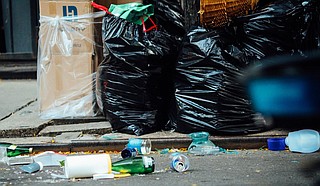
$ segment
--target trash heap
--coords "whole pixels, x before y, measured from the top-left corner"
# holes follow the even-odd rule
[[[242,134],[263,131],[267,129],[266,121],[253,109],[252,104],[244,85],[239,79],[246,77],[245,70],[252,65],[260,64],[263,59],[279,55],[297,55],[306,56],[308,51],[319,50],[320,29],[319,2],[315,0],[291,0],[245,1],[236,8],[237,1],[219,1],[229,14],[222,24],[214,24],[215,19],[205,22],[207,10],[214,11],[209,1],[200,1],[205,7],[201,8],[201,23],[195,23],[189,28],[185,27],[187,20],[184,10],[179,1],[165,0],[146,0],[133,3],[115,4],[106,7],[90,1],[85,1],[85,7],[95,7],[103,12],[93,12],[89,9],[76,15],[73,7],[55,3],[55,10],[62,8],[62,12],[54,12],[46,9],[51,6],[44,1],[40,1],[41,9],[38,68],[40,115],[44,118],[51,119],[85,117],[90,117],[102,114],[111,123],[113,131],[141,135],[162,130],[168,130],[186,133],[205,131],[211,134],[225,133],[230,134]],[[96,18],[102,18],[102,31],[94,26]],[[103,45],[103,53],[99,57],[96,49]],[[102,43],[96,40],[99,34],[102,36]],[[103,60],[97,62],[102,56]],[[62,13],[62,17],[56,16]],[[97,29],[99,33],[95,35]]]
[[[31,155],[32,151],[32,148],[27,148],[8,143],[0,143],[0,163],[4,163],[10,166],[20,166],[21,174],[30,174],[39,172],[48,167],[59,167],[63,168],[63,174],[51,173],[52,178],[70,179],[79,178],[92,178],[93,180],[128,177],[132,175],[153,173],[155,170],[155,159],[151,155],[151,139],[130,138],[121,153],[121,159],[115,158],[112,160],[110,154],[104,153],[82,154],[74,154],[68,155],[51,151],[46,151],[35,155]],[[174,152],[169,155],[169,160],[168,164],[174,172],[183,172],[188,170],[190,165],[187,155],[179,152]]]
[[[122,157],[112,157],[107,153],[97,153],[85,154],[77,153],[68,155],[51,151],[47,151],[31,155],[33,148],[19,146],[9,143],[0,143],[0,163],[4,163],[10,166],[19,166],[22,174],[30,174],[38,172],[51,167],[58,167],[62,168],[62,174],[52,173],[52,178],[70,179],[81,178],[89,178],[94,180],[120,178],[136,175],[155,173],[161,174],[161,170],[157,170],[156,163],[157,159],[152,156],[154,147],[152,149],[152,140],[145,138],[129,138],[124,148],[118,154]],[[186,151],[182,151],[176,150],[172,151],[167,149],[158,150],[158,153],[168,156],[167,165],[171,168],[167,171],[181,173],[188,171],[191,166],[189,158],[196,156],[238,155],[238,150],[226,150],[214,144],[209,138],[209,133],[203,131],[187,134],[192,140]],[[320,147],[320,139],[319,132],[311,129],[305,129],[297,131],[290,132],[286,138],[271,138],[267,140],[268,150],[275,151],[285,151],[288,145],[288,150],[292,152],[305,154],[317,152]]]
[[[153,18],[158,28],[141,35],[144,26],[135,25],[112,15],[105,15],[103,23],[103,39],[105,50],[105,60],[100,64],[98,72],[98,95],[101,99],[99,104],[115,131],[130,133],[140,135],[159,130],[173,130],[183,133],[206,131],[210,133],[219,133],[240,134],[267,130],[266,121],[253,110],[251,101],[243,84],[239,79],[245,76],[245,69],[255,64],[259,64],[262,59],[278,55],[291,54],[306,55],[307,51],[318,49],[319,33],[319,3],[315,1],[262,1],[257,3],[253,11],[245,15],[235,17],[225,25],[208,28],[196,25],[188,30],[182,39],[173,34],[166,26],[175,25],[179,31],[182,23],[180,11],[175,12],[175,6],[164,1],[154,4],[155,9]],[[162,3],[175,14],[180,16],[169,19],[167,25],[162,25],[163,22],[157,20],[163,20]],[[156,39],[151,35],[157,35]]]

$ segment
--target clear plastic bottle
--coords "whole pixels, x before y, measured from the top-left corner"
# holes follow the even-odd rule
[[[295,152],[307,153],[311,153],[316,151],[319,150],[320,145],[320,141],[319,132],[311,129],[304,129],[299,131],[289,132],[289,133],[285,140],[286,145],[288,146],[290,151]]]
[[[170,164],[171,169],[172,169],[178,172],[183,172],[189,169],[190,163],[188,157],[183,154],[176,152],[174,154],[173,152],[170,156],[171,161]]]
[[[188,152],[197,155],[212,155],[216,154],[220,152],[220,148],[214,144],[214,143],[209,140],[209,133],[207,132],[195,132],[188,135],[192,138],[192,143],[190,144],[188,148]]]
[[[133,148],[137,150],[139,154],[144,154],[142,155],[150,154],[151,150],[151,140],[149,139],[132,138],[130,138],[127,145],[125,145],[129,148]]]

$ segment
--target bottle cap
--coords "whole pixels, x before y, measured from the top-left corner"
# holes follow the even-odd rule
[[[285,138],[269,138],[268,140],[267,138],[268,148],[268,149],[274,151],[278,151],[285,150]]]

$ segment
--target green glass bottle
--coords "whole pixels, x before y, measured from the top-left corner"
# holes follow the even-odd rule
[[[10,157],[18,156],[19,155],[32,153],[33,148],[29,148],[19,147],[13,144],[9,143],[0,142],[0,147],[6,147],[7,149],[7,156]]]
[[[120,172],[121,173],[140,174],[145,174],[149,173],[154,172],[155,166],[154,161],[154,157],[140,156],[138,157],[133,157],[117,161],[112,163],[112,171]]]

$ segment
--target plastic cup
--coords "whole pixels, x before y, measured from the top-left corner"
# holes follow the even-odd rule
[[[267,138],[268,148],[268,149],[274,151],[278,151],[285,150],[285,138],[269,138],[268,140]]]
[[[110,155],[106,154],[95,154],[93,155],[78,155],[70,156],[66,157],[64,169],[65,169],[65,174],[66,178],[74,178],[89,177],[93,177],[93,175],[98,174],[110,174],[111,172],[111,165],[112,167]]]

